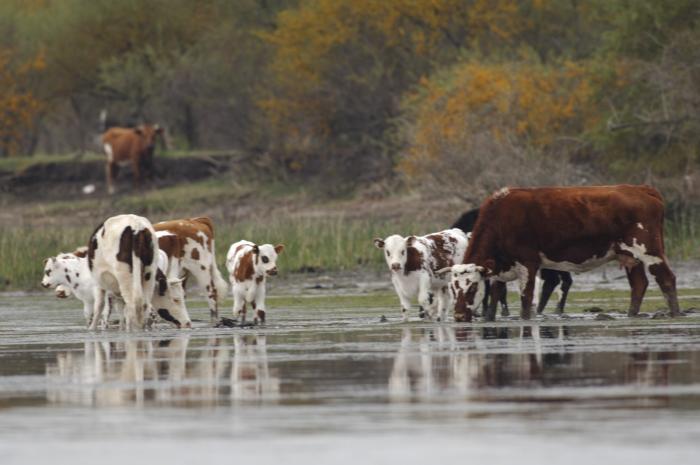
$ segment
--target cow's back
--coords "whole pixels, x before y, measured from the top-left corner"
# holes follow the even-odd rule
[[[503,248],[533,247],[544,252],[568,247],[573,243],[585,242],[605,248],[612,241],[623,239],[625,234],[632,228],[640,226],[656,230],[663,224],[663,201],[657,190],[647,186],[620,185],[612,186],[565,188],[538,188],[528,189],[520,188],[504,189],[489,197],[480,208],[480,214],[474,230],[473,240],[466,255],[485,241],[496,241]]]

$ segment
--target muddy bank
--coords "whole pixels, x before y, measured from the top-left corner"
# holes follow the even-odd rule
[[[63,198],[82,195],[82,189],[87,185],[93,184],[98,195],[105,193],[105,163],[101,160],[75,160],[77,161],[45,162],[33,164],[15,173],[5,171],[0,173],[0,191],[16,195],[24,200],[31,199],[49,199],[58,194]],[[163,187],[183,182],[190,182],[204,179],[230,171],[235,164],[246,158],[239,153],[225,153],[212,155],[196,155],[177,157],[155,156],[155,176],[145,184],[151,187]],[[130,166],[124,166],[120,170],[116,185],[121,188],[131,188],[133,178]]]

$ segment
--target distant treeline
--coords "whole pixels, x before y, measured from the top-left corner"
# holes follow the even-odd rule
[[[64,152],[93,149],[103,109],[109,122],[125,125],[156,121],[167,128],[171,147],[182,149],[237,148],[257,153],[273,174],[333,180],[333,186],[376,181],[397,174],[414,185],[475,200],[505,183],[526,185],[603,182],[650,182],[660,186],[674,206],[694,203],[700,140],[700,6],[697,0],[463,0],[5,0],[0,3],[0,154],[5,155]]]

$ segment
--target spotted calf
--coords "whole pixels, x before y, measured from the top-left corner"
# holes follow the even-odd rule
[[[383,239],[375,238],[374,243],[376,247],[384,250],[386,263],[391,271],[391,279],[402,306],[402,319],[407,320],[407,312],[411,304],[411,299],[417,296],[418,302],[422,309],[421,314],[427,309],[427,317],[444,320],[445,312],[450,300],[446,281],[435,273],[439,269],[460,263],[468,245],[468,236],[462,230],[454,228],[424,236],[410,236],[405,238],[399,235],[393,235]]]
[[[83,311],[86,322],[89,326],[93,314],[94,302],[95,283],[89,268],[86,253],[86,248],[81,248],[71,253],[63,253],[45,260],[44,264],[44,274],[41,285],[46,288],[55,288],[56,297],[65,298],[73,295],[83,303]]]
[[[240,317],[242,323],[246,319],[246,304],[251,304],[255,313],[253,321],[265,323],[265,286],[267,277],[277,274],[276,260],[278,256],[284,249],[284,245],[277,245],[273,247],[271,244],[257,245],[249,241],[243,240],[231,245],[228,251],[226,264],[234,298],[233,311],[235,317]]]
[[[169,270],[171,278],[183,278],[189,283],[193,282],[204,292],[207,299],[212,320],[216,320],[218,316],[218,307],[227,296],[228,284],[223,278],[216,264],[214,230],[212,220],[206,217],[197,218],[173,220],[157,223],[154,226],[158,240],[159,248],[166,253],[173,269]]]

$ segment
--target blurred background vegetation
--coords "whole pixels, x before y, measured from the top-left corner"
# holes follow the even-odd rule
[[[623,182],[654,184],[664,192],[675,236],[698,239],[700,122],[700,4],[695,0],[196,0],[3,0],[0,4],[0,157],[52,156],[100,150],[95,143],[101,130],[99,115],[105,109],[109,122],[127,125],[156,121],[167,128],[170,149],[182,151],[226,149],[249,154],[273,182],[302,183],[322,195],[333,196],[370,188],[378,197],[407,190],[433,196],[448,196],[473,206],[502,185],[597,184]]]

